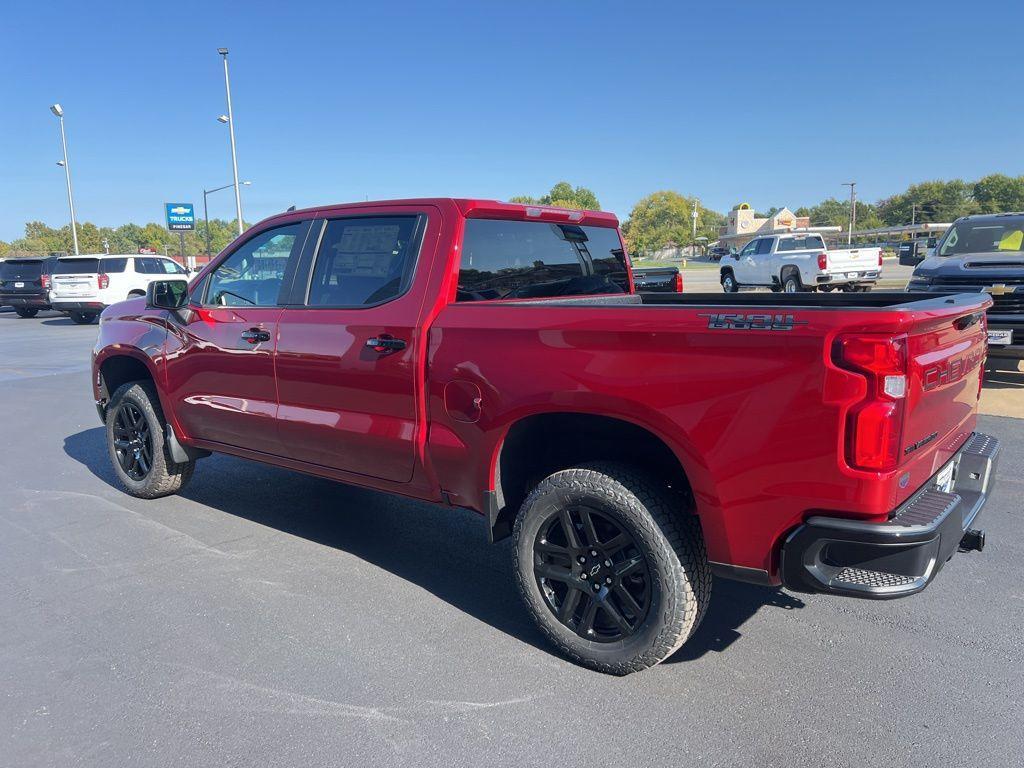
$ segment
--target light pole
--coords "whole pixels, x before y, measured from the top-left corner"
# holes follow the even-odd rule
[[[230,86],[227,48],[219,48],[218,52],[223,59],[226,94],[227,114],[219,117],[219,121],[228,125],[229,130],[233,177],[233,184],[235,191],[237,222],[239,235],[243,234],[243,221],[235,142],[234,127]]]
[[[64,166],[66,177],[66,181],[72,231],[74,255],[79,255],[79,248],[77,234],[77,229],[74,208],[72,186],[64,125],[63,110],[60,104],[57,103],[50,106],[51,112],[59,119],[63,153],[63,161],[57,163]]]
[[[851,209],[850,214],[850,222],[848,234],[848,246],[852,245],[852,234],[856,221],[856,212],[855,208],[856,198],[855,192],[856,182],[846,182],[842,185],[850,187],[850,205]]]
[[[213,255],[210,252],[211,248],[207,200],[207,196],[212,193],[235,186],[237,185],[233,183],[209,190],[203,190],[204,209],[205,231],[206,248],[207,256]],[[251,185],[252,182],[247,180],[240,183],[243,185]]]

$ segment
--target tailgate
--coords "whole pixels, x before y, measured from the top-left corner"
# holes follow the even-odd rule
[[[862,248],[860,249],[847,249],[828,251],[827,256],[827,267],[830,272],[859,271],[878,269],[879,248]]]
[[[976,413],[987,350],[987,340],[984,310],[990,301],[974,297],[971,302],[960,302],[961,306],[940,317],[935,313],[923,313],[909,330],[908,350],[907,410],[901,442],[903,464],[917,457],[939,454],[933,463],[944,463],[947,458],[944,454],[953,450],[963,443],[971,429],[969,422]]]

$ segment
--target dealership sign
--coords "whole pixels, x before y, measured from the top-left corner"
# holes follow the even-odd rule
[[[174,231],[195,230],[195,218],[194,207],[192,203],[165,203],[166,219],[168,229]]]

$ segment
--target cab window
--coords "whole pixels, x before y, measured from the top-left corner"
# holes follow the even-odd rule
[[[759,255],[765,255],[770,253],[773,241],[773,238],[765,238],[758,241],[758,246],[756,252]]]
[[[750,256],[754,254],[759,245],[762,241],[759,239],[755,239],[742,248],[739,255],[742,257]]]
[[[303,244],[302,236],[308,226],[308,222],[299,222],[267,230],[253,237],[244,243],[217,266],[210,276],[205,299],[206,305],[229,306],[273,306],[277,304],[289,260],[296,259]]]

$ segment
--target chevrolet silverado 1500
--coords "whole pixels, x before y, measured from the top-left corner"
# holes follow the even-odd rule
[[[554,645],[582,664],[620,675],[659,663],[688,640],[706,611],[713,575],[797,590],[886,599],[920,592],[958,549],[981,549],[984,534],[973,527],[991,485],[999,443],[975,430],[990,298],[984,294],[941,296],[910,294],[637,294],[614,215],[455,198],[326,206],[276,215],[249,229],[192,280],[154,280],[143,297],[104,310],[93,358],[93,389],[114,469],[126,492],[147,499],[176,492],[191,478],[197,460],[215,451],[481,513],[491,541],[510,536],[518,586],[528,610]]]

